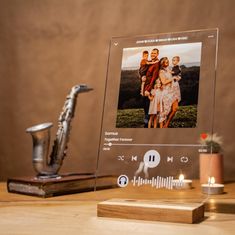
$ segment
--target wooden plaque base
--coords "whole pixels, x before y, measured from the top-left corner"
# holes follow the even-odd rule
[[[16,178],[8,179],[7,186],[8,192],[15,193],[24,194],[34,196],[43,197],[43,198],[56,196],[75,193],[89,191],[96,189],[105,188],[109,188],[116,185],[116,177],[114,182],[113,177],[109,176],[100,176],[96,179],[95,175],[89,174],[77,174],[79,175],[73,174],[75,175],[70,175],[62,176],[55,178],[51,178],[43,179],[35,177],[28,177]]]
[[[196,223],[202,221],[204,217],[204,205],[199,203],[181,203],[149,201],[141,200],[115,199],[105,201],[98,204],[97,209],[97,215],[100,217],[108,217],[117,218],[134,219],[155,221],[175,222],[186,223]]]

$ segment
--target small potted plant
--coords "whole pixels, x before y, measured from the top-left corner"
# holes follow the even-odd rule
[[[223,178],[223,164],[222,143],[222,138],[220,137],[216,134],[210,134],[204,133],[200,135],[200,140],[201,148],[199,149],[200,157],[199,161],[200,167],[200,183],[208,183],[209,176],[210,177],[214,177],[217,184],[218,183],[223,183],[224,179]]]

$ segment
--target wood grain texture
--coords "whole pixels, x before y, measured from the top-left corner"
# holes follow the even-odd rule
[[[161,202],[159,201],[137,200],[119,199],[113,199],[106,201],[102,202],[97,205],[97,215],[101,217],[107,217],[131,219],[135,219],[155,221],[177,222],[184,223],[194,223],[202,221],[204,217],[204,204],[198,203]]]
[[[110,188],[116,185],[116,178],[111,176],[102,176],[96,177],[90,174],[83,175],[60,176],[59,178],[54,178],[42,179],[34,177],[24,177],[8,179],[7,186],[8,192],[43,197],[43,198],[56,196],[77,193],[79,192],[94,191],[95,189]]]

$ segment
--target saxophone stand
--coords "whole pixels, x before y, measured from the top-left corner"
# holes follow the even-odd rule
[[[109,176],[102,176],[96,177],[96,175],[88,173],[82,174],[67,174],[59,175],[58,173],[61,167],[66,154],[68,141],[69,141],[69,135],[71,127],[71,121],[74,116],[76,105],[76,101],[78,93],[87,92],[93,90],[85,85],[75,85],[71,90],[67,97],[58,121],[58,129],[51,154],[48,157],[48,151],[50,143],[50,129],[53,124],[51,123],[43,123],[26,129],[26,132],[32,134],[33,144],[33,169],[37,172],[37,176],[33,177],[8,178],[7,185],[8,192],[42,197],[44,198],[67,194],[90,191],[97,189],[108,188],[114,186],[116,183],[113,177]]]

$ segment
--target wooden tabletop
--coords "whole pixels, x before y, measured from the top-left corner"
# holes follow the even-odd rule
[[[101,235],[112,234],[110,235],[123,234],[134,235],[162,234],[166,235],[171,234],[185,234],[189,235],[194,234],[201,234],[214,235],[221,234],[225,235],[230,234],[235,234],[235,183],[229,183],[225,185],[225,193],[221,195],[214,195],[207,198],[200,191],[197,186],[193,190],[181,191],[151,190],[146,195],[146,189],[128,189],[128,191],[117,189],[111,189],[94,192],[89,192],[76,194],[44,199],[35,197],[8,193],[6,187],[6,182],[0,183],[0,235],[15,234],[29,235],[40,234],[69,234],[84,234]],[[175,201],[179,200],[192,201],[204,200],[207,208],[206,216],[205,220],[197,224],[185,224],[177,223],[144,221],[106,218],[97,217],[97,206],[98,202],[112,198],[121,198],[126,197],[136,199],[145,199],[168,200]]]

